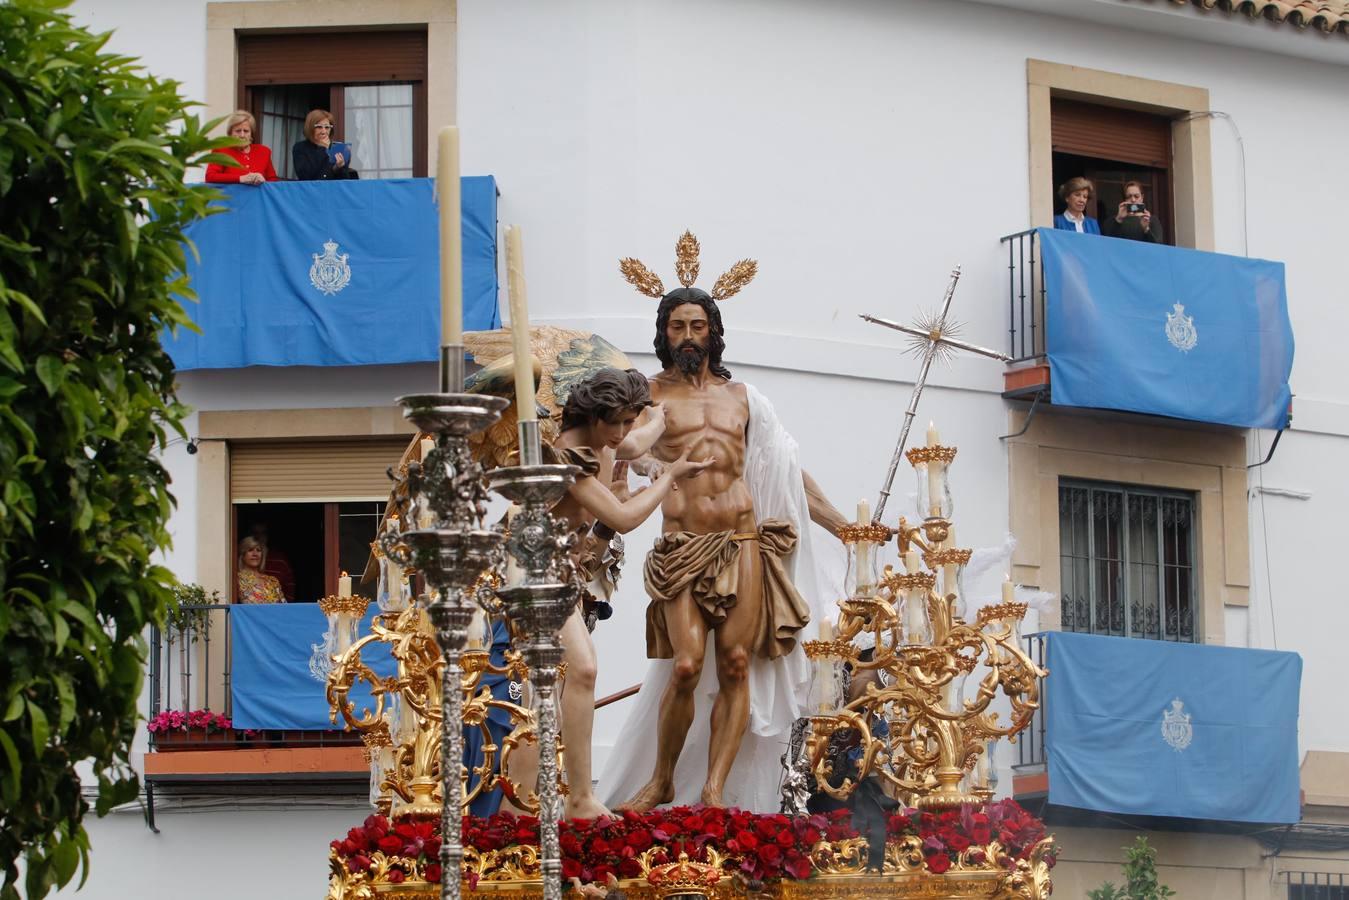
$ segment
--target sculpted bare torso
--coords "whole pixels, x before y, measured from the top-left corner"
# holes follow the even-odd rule
[[[650,380],[653,399],[665,405],[667,428],[651,452],[657,459],[668,464],[686,454],[695,459],[714,459],[713,463],[695,477],[683,482],[667,496],[662,506],[664,533],[686,531],[702,534],[728,530],[750,532],[757,526],[748,486],[743,479],[746,437],[749,420],[748,396],[744,385],[715,377],[701,387],[667,371]]]

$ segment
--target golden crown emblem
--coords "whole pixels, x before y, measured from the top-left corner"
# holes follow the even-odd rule
[[[639,861],[647,881],[656,890],[658,898],[667,898],[689,896],[710,897],[724,874],[722,868],[725,858],[712,847],[707,847],[707,862],[692,861],[682,849],[676,861],[651,867],[649,863],[655,852],[663,852],[663,848],[653,848],[640,855]]]
[[[700,270],[700,244],[691,231],[686,230],[676,243],[676,273],[682,286],[686,288],[693,287]],[[757,261],[743,258],[721,275],[716,281],[710,295],[717,301],[725,300],[737,293],[753,279],[757,272]],[[666,293],[662,281],[641,262],[633,258],[622,258],[619,263],[619,268],[625,279],[641,293],[659,300]]]

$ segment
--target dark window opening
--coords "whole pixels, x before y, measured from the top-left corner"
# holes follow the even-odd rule
[[[287,596],[288,602],[316,602],[322,597],[336,593],[339,575],[344,571],[352,576],[352,593],[375,600],[376,583],[362,584],[361,578],[384,511],[384,502],[352,501],[348,502],[295,502],[234,504],[235,530],[240,539],[252,535],[264,539],[268,549],[264,572],[278,578],[287,587],[286,572],[288,568],[293,589]]]

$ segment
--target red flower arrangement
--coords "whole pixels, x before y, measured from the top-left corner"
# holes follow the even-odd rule
[[[1005,799],[977,808],[969,805],[938,813],[909,810],[891,816],[888,822],[887,837],[893,839],[916,835],[922,842],[927,868],[937,875],[947,871],[963,851],[976,848],[970,855],[970,861],[976,863],[985,862],[984,851],[978,848],[996,841],[1004,851],[998,858],[988,862],[1004,868],[1013,868],[1017,860],[1028,860],[1033,849],[1046,833],[1043,823],[1013,800]],[[1055,861],[1051,855],[1046,862],[1052,867]]]
[[[161,734],[169,732],[187,732],[195,730],[203,731],[208,734],[225,731],[232,729],[232,723],[229,717],[213,712],[208,709],[200,709],[189,712],[170,710],[160,712],[147,723],[147,730],[153,734]]]
[[[734,863],[750,880],[807,879],[813,872],[809,851],[820,841],[834,842],[857,837],[848,809],[805,817],[751,813],[733,808],[676,807],[588,820],[568,820],[560,824],[563,878],[603,884],[610,873],[622,880],[641,876],[640,855],[654,846],[663,848],[649,860],[653,866],[674,860],[683,851],[692,859],[704,860],[709,846],[733,857]],[[976,846],[971,862],[982,862],[980,847],[997,840],[1004,853],[991,863],[1010,869],[1018,859],[1026,859],[1046,833],[1041,822],[1011,800],[938,813],[910,810],[890,816],[887,838],[917,837],[922,841],[927,868],[936,875],[948,870],[962,852]],[[329,846],[351,872],[371,870],[376,851],[415,862],[428,882],[441,880],[439,821],[401,819],[391,824],[384,816],[373,815]],[[501,812],[488,818],[464,817],[463,845],[485,852],[517,845],[538,846],[538,819]],[[396,864],[389,872],[389,880],[399,883],[414,873]]]

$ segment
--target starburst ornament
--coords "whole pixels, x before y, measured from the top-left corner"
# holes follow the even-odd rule
[[[932,363],[938,359],[949,366],[957,350],[969,352],[1006,362],[1011,358],[996,351],[959,340],[956,336],[963,326],[948,317],[955,290],[961,273],[958,265],[953,271],[939,311],[921,313],[911,326],[866,314],[859,316],[866,321],[897,330],[909,336],[906,351],[921,360],[919,375],[915,382],[897,445],[888,469],[886,479],[878,499],[873,521],[880,521],[903,453],[919,399],[925,386]]]

